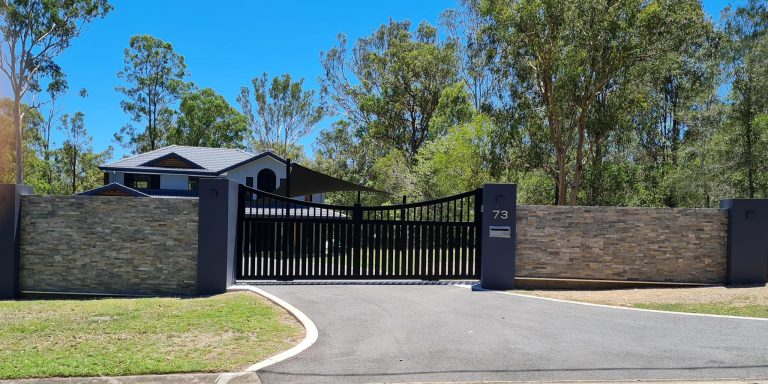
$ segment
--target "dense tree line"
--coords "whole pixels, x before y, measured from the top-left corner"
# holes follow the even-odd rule
[[[272,150],[285,157],[302,160],[305,149],[297,142],[320,124],[330,121],[314,143],[314,166],[323,172],[392,193],[363,197],[371,204],[433,198],[463,192],[489,182],[515,182],[522,203],[637,206],[712,207],[723,197],[768,198],[768,6],[765,0],[749,0],[742,6],[725,8],[718,23],[707,16],[698,0],[461,0],[457,8],[444,11],[437,26],[390,20],[368,35],[351,42],[341,33],[335,45],[321,55],[320,90],[312,90],[289,74],[257,76],[236,95],[235,108],[211,88],[200,89],[193,83],[183,55],[169,43],[148,35],[132,36],[124,53],[124,68],[117,73],[117,90],[124,96],[121,106],[131,121],[115,134],[116,142],[135,153],[173,144]],[[2,162],[3,180],[18,180],[19,168],[45,192],[64,193],[97,184],[95,165],[110,155],[92,150],[82,113],[63,114],[57,99],[69,89],[63,71],[52,61],[87,24],[112,10],[106,1],[70,0],[70,7],[45,7],[41,1],[3,1],[0,24],[4,39],[0,67],[13,85],[14,97],[1,102],[3,129],[15,134],[1,135],[4,160],[17,159],[15,166]],[[59,147],[50,141],[52,129],[62,129],[67,139]],[[331,201],[350,202],[357,196],[340,192],[329,197]],[[21,99],[30,94],[44,101],[24,104]],[[18,69],[31,65],[35,73]],[[43,39],[25,39],[38,33]]]
[[[371,202],[399,201],[401,194],[424,199],[458,193],[490,181],[518,183],[521,202],[535,204],[712,207],[723,197],[768,197],[768,130],[768,87],[768,14],[765,1],[751,0],[741,7],[727,7],[718,25],[704,14],[700,2],[693,0],[621,1],[501,0],[464,0],[460,8],[444,12],[439,29],[423,23],[414,31],[408,22],[389,21],[372,35],[358,40],[350,52],[343,34],[338,46],[323,54],[325,91],[343,113],[332,129],[322,132],[316,143],[317,164],[324,171],[392,192],[392,196],[369,196]],[[335,200],[348,201],[353,197],[339,194]],[[446,36],[435,37],[440,29]]]

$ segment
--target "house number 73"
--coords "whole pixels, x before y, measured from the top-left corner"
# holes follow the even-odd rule
[[[508,210],[493,210],[494,218],[495,219],[506,219],[509,217],[509,213]]]

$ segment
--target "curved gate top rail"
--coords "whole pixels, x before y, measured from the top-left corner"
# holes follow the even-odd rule
[[[482,193],[481,189],[435,200],[397,205],[373,207],[333,205],[299,201],[240,185],[239,196],[236,267],[237,278],[243,280],[344,279],[478,279],[480,272],[480,253],[479,228]]]

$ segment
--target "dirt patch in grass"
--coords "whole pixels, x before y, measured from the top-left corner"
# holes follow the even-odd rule
[[[304,330],[298,322],[284,310],[259,296],[248,292],[238,292],[210,297],[184,299],[176,298],[109,299],[91,300],[37,300],[0,302],[0,379],[65,376],[106,376],[194,372],[217,372],[238,370],[289,348],[298,343],[304,335]]]
[[[699,313],[757,317],[768,317],[768,286],[762,287],[738,288],[715,287],[677,288],[652,288],[608,290],[522,290],[514,292],[528,295],[592,303],[640,308]]]

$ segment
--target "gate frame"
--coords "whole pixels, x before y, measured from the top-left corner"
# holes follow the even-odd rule
[[[482,204],[483,192],[482,188],[456,195],[427,201],[397,205],[364,207],[359,204],[349,206],[324,204],[300,201],[241,185],[238,192],[237,235],[234,267],[236,280],[261,280],[270,281],[311,280],[419,280],[436,281],[441,279],[460,280],[480,278],[482,269]],[[259,220],[245,220],[245,212],[249,209],[267,209],[269,205],[251,204],[248,197],[249,193],[266,198],[272,203],[282,204],[282,209],[298,207],[310,210],[325,210],[342,213],[346,219],[329,218],[324,221],[330,225],[339,224],[351,225],[352,242],[345,243],[348,253],[331,255],[332,258],[338,257],[351,258],[352,268],[345,268],[343,274],[339,271],[331,276],[325,273],[312,276],[306,275],[306,271],[287,276],[271,273],[261,273],[257,276],[244,276],[242,271],[245,258],[244,249],[246,241],[243,237],[243,232],[256,230],[243,227],[247,221],[252,225]],[[456,268],[456,254],[451,252],[453,274],[443,272],[443,266],[447,268],[451,263],[444,258],[434,270],[440,270],[441,274],[417,274],[411,269],[407,274],[393,273],[395,268],[383,270],[387,274],[363,274],[354,267],[361,261],[361,250],[372,248],[362,244],[364,225],[393,226],[392,237],[385,237],[388,242],[385,250],[387,261],[381,263],[389,265],[395,260],[402,260],[406,247],[402,247],[402,241],[406,241],[402,235],[408,226],[421,224],[428,225],[432,223],[437,227],[442,227],[441,223],[453,223],[455,227],[471,227],[466,248],[472,252],[472,263],[464,266],[471,269],[472,273],[454,273],[463,268]],[[323,223],[323,218],[301,214],[294,216],[290,213],[281,212],[282,217],[266,218],[262,222],[282,223],[295,221],[300,223],[316,221]],[[456,222],[456,202],[464,199],[473,199],[474,206],[467,200],[466,217],[470,221],[464,220],[464,215]],[[433,220],[423,220],[429,217],[429,209],[426,213],[420,209],[427,207],[436,207],[440,204],[440,220],[435,219],[439,213],[433,210]],[[433,244],[434,249],[444,249],[449,243],[440,231],[440,244]],[[450,202],[454,202],[453,221],[450,221]],[[439,251],[441,257],[448,256],[449,251]],[[447,220],[443,221],[443,204],[446,204],[445,216]],[[438,232],[432,231],[433,243]],[[415,220],[406,220],[410,213]],[[470,212],[474,212],[474,218],[470,220]],[[297,264],[291,264],[289,268],[295,268]],[[398,273],[405,269],[400,265]],[[291,256],[292,263],[298,261]],[[302,262],[300,269],[306,267]],[[409,259],[408,263],[418,259]]]

